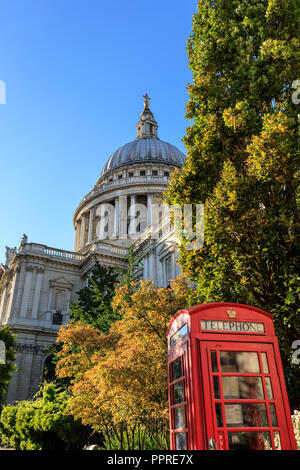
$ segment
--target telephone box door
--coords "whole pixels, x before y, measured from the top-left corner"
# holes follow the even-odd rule
[[[262,450],[288,448],[290,444],[284,441],[288,439],[288,433],[279,380],[277,372],[273,347],[272,344],[205,341],[200,341],[203,391],[206,419],[207,444],[209,449],[226,450],[236,449],[251,450]]]

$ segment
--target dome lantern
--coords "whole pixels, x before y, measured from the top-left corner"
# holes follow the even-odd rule
[[[149,102],[150,98],[147,93],[142,97],[145,98],[143,113],[142,111],[139,121],[136,127],[137,129],[137,140],[144,138],[145,139],[158,139],[157,133],[158,125],[149,107]]]

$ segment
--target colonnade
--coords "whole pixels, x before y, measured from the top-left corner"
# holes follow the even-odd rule
[[[105,201],[96,206],[94,206],[87,211],[82,213],[76,222],[74,251],[78,251],[88,244],[95,240],[108,238],[104,220],[110,210],[114,212],[111,215],[113,230],[109,233],[110,237],[115,238],[129,234],[136,233],[136,225],[135,220],[139,204],[137,204],[137,197],[141,195],[139,194],[129,196],[123,195],[115,197],[113,200]],[[152,214],[153,194],[147,194],[146,219],[146,227],[152,224]],[[95,222],[99,223],[98,228],[99,233],[96,233]],[[130,198],[129,211],[128,210],[128,197]],[[128,216],[129,218],[129,226],[128,223]]]

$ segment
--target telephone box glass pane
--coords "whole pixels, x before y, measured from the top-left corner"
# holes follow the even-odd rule
[[[267,398],[271,400],[273,399],[273,395],[272,391],[271,380],[269,377],[265,377],[265,382],[267,394]]]
[[[174,404],[178,404],[183,402],[184,400],[184,394],[183,385],[183,381],[180,382],[175,384],[174,385]]]
[[[229,351],[220,351],[221,372],[229,372],[252,373],[258,373],[260,372],[258,356],[257,352],[251,352]]]
[[[216,403],[215,406],[216,413],[217,425],[219,427],[223,427],[223,423],[221,409],[221,405],[220,403]]]
[[[219,399],[220,397],[219,380],[218,376],[213,376],[213,380],[214,394],[214,398]]]
[[[266,408],[265,404],[251,403],[246,403],[240,404],[225,404],[225,412],[226,422],[227,426],[232,427],[268,427],[268,422],[267,417]]]
[[[263,368],[263,372],[267,374],[268,372],[269,374],[269,369],[268,365],[267,356],[265,352],[261,353],[261,355]]]
[[[260,377],[251,377],[227,376],[223,376],[222,380],[224,399],[234,399],[232,398],[241,399],[264,399],[262,381]]]
[[[173,381],[178,379],[183,376],[182,369],[182,364],[181,357],[177,359],[172,363],[173,377],[172,379]]]
[[[175,434],[176,438],[176,450],[186,450],[187,446],[186,445],[186,433],[177,433]]]
[[[273,404],[269,404],[270,414],[271,418],[271,422],[273,427],[277,427],[278,426],[276,413],[275,409],[275,405]]]
[[[174,408],[175,422],[175,429],[181,429],[185,428],[185,413],[184,406],[179,406],[181,407]]]
[[[171,336],[170,340],[170,344],[171,346],[177,342],[179,340],[183,338],[183,336],[185,336],[187,332],[187,324],[186,324],[182,326],[175,334]]]
[[[272,448],[270,434],[269,432],[257,432],[259,431],[251,432],[244,431],[242,432],[228,432],[228,436],[229,450],[271,450]]]
[[[214,372],[218,372],[218,367],[217,362],[216,351],[211,351],[211,359],[212,371]]]
[[[280,435],[279,431],[274,431],[273,435],[274,439],[275,450],[282,450],[281,445]]]

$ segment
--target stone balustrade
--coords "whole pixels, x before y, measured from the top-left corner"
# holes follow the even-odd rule
[[[85,255],[66,250],[58,249],[35,243],[26,243],[18,252],[22,252],[38,254],[43,254],[52,257],[74,261],[82,261],[85,257]]]
[[[50,256],[60,257],[61,258],[65,258],[73,260],[79,260],[79,261],[83,260],[85,256],[84,255],[69,251],[52,248],[46,247],[44,251],[44,253]]]
[[[153,233],[153,226],[151,225],[147,226],[146,228],[136,241],[135,239],[133,244],[134,246],[134,250],[137,251],[146,240],[149,240],[153,239],[157,240],[167,235],[170,235],[174,233],[174,227],[169,220],[166,223],[161,226],[157,232],[155,237]]]
[[[56,258],[64,259],[72,261],[79,262],[85,259],[86,254],[48,247],[48,246],[35,243],[28,243],[19,250],[20,253],[27,252],[25,253],[42,254]],[[101,240],[97,240],[93,242],[93,245],[89,249],[90,252],[97,251],[104,252],[108,254],[116,254],[121,256],[126,257],[128,253],[128,249],[125,247],[120,247],[107,244],[103,243]]]
[[[111,245],[105,244],[101,241],[94,241],[93,246],[89,248],[89,251],[100,251],[110,254],[117,254],[126,257],[128,254],[128,249],[124,247],[120,247]]]
[[[139,237],[138,239],[134,241],[133,246],[134,244],[134,249],[136,250],[145,240],[150,239],[151,239],[152,233],[152,227],[150,224],[143,232]]]
[[[155,182],[156,183],[160,183],[165,185],[169,182],[169,177],[165,176],[157,175],[158,176],[150,175],[146,175],[144,176],[135,176],[122,178],[121,180],[117,179],[106,183],[101,183],[98,187],[97,185],[80,201],[79,207],[91,197],[97,194],[98,195],[102,194],[115,187],[119,188],[123,186],[127,186],[129,184],[140,184],[138,183],[144,184],[148,182],[151,183]]]

